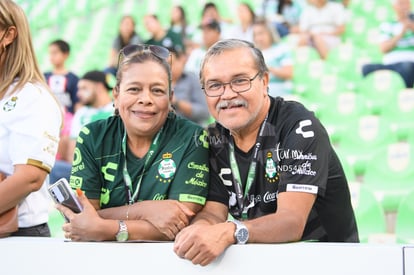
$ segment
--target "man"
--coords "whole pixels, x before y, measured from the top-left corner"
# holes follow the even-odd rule
[[[198,76],[192,72],[185,72],[184,69],[186,58],[185,53],[174,48],[168,48],[171,54],[172,64],[172,87],[174,91],[172,101],[173,106],[177,114],[187,118],[200,125],[206,126],[209,118],[210,117],[205,98],[201,89]]]
[[[413,88],[414,82],[414,15],[411,11],[411,4],[410,0],[391,0],[396,17],[396,21],[392,22],[385,22],[380,25],[380,49],[383,54],[383,64],[368,64],[363,66],[362,71],[363,75],[365,76],[375,71],[383,69],[395,71],[400,74],[404,81],[407,88]]]
[[[89,71],[78,81],[77,90],[77,96],[82,106],[75,113],[71,122],[69,138],[66,146],[67,147],[61,150],[67,152],[68,160],[57,160],[50,174],[50,181],[52,183],[64,176],[69,181],[77,136],[84,125],[96,120],[106,118],[114,113],[114,109],[112,99],[109,91],[111,88],[108,83],[106,74],[100,71]]]
[[[78,90],[77,95],[80,101],[84,106],[79,109],[75,114],[72,123],[70,136],[73,142],[72,144],[73,148],[75,147],[76,139],[82,127],[88,123],[95,121],[99,119],[104,119],[110,116],[114,113],[113,101],[110,92],[113,88],[108,84],[110,76],[100,71],[94,70],[86,73],[78,82]]]
[[[270,97],[267,91],[269,75],[262,53],[249,42],[233,39],[219,41],[209,49],[201,66],[201,82],[205,92],[210,113],[218,123],[209,127],[210,151],[210,185],[208,201],[201,212],[195,217],[191,225],[181,231],[176,237],[174,251],[178,256],[191,260],[194,264],[207,265],[223,252],[230,244],[259,243],[280,243],[304,240],[313,240],[337,242],[358,242],[358,234],[347,182],[341,164],[330,143],[327,132],[315,116],[298,103]],[[228,214],[233,215],[234,221],[227,222]]]
[[[185,66],[185,71],[193,72],[197,75],[199,75],[201,62],[208,48],[221,39],[221,31],[219,22],[214,20],[209,20],[199,25],[202,32],[202,45],[196,49],[192,50],[187,59]]]
[[[170,29],[169,30],[165,30],[162,25],[157,16],[153,14],[149,14],[144,16],[144,25],[146,29],[151,36],[151,38],[146,41],[146,44],[157,45],[162,46],[166,48],[174,48],[181,51],[185,52],[185,48],[184,43],[181,36]]]

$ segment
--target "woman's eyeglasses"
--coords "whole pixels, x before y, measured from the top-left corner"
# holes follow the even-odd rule
[[[161,46],[156,45],[140,44],[133,44],[131,45],[125,46],[124,48],[120,50],[118,58],[118,68],[124,57],[125,58],[135,53],[140,52],[148,52],[152,54],[161,59],[167,60],[171,55],[169,50],[168,49]],[[171,61],[170,64],[171,66]]]

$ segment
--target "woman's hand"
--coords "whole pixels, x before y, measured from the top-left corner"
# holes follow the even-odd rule
[[[77,190],[79,202],[83,205],[83,210],[80,214],[75,213],[68,208],[58,203],[56,207],[69,221],[62,226],[62,228],[65,233],[65,237],[74,241],[98,241],[106,239],[100,233],[103,227],[102,224],[104,220],[100,218],[97,212],[86,196],[82,192]]]
[[[182,203],[174,200],[160,200],[150,201],[145,201],[139,202],[131,206],[130,213],[130,219],[140,219],[148,221],[150,223],[169,239],[173,240],[176,234],[189,224],[190,220],[196,214]]]

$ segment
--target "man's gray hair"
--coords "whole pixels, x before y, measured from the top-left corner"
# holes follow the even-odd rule
[[[211,46],[206,53],[203,60],[201,64],[200,73],[200,81],[202,85],[204,81],[203,74],[204,67],[211,57],[217,56],[226,51],[241,48],[248,48],[251,52],[255,62],[255,64],[259,72],[259,76],[262,77],[265,72],[269,72],[267,67],[262,53],[259,49],[255,47],[253,43],[244,40],[236,39],[224,39],[220,40]]]

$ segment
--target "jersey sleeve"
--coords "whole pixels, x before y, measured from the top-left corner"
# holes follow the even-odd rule
[[[304,192],[323,195],[326,189],[330,155],[332,149],[327,132],[317,118],[310,114],[307,118],[303,117],[297,120],[291,129],[281,141],[280,146],[277,150],[278,160],[278,168],[280,175],[279,192],[291,191]]]
[[[205,204],[209,186],[209,175],[210,175],[208,163],[208,151],[207,132],[199,128],[201,130],[196,130],[193,135],[189,136],[184,142],[188,143],[188,146],[184,147],[186,151],[181,159],[172,185],[169,192],[169,199],[176,199],[183,202],[190,202],[203,205]]]
[[[94,145],[94,138],[93,134],[95,130],[88,127],[91,125],[86,125],[88,126],[83,127],[79,133],[74,154],[74,159],[72,165],[72,171],[70,179],[70,184],[73,189],[78,188],[85,192],[85,195],[90,199],[100,199],[102,186],[101,181],[101,172],[99,167],[95,159]]]
[[[10,98],[2,108],[5,116],[11,117],[7,121],[10,134],[10,145],[8,149],[8,154],[13,165],[20,164],[27,164],[36,166],[50,173],[50,171],[54,164],[58,146],[60,129],[62,125],[63,114],[58,104],[49,91],[39,86],[28,84],[18,93]]]

